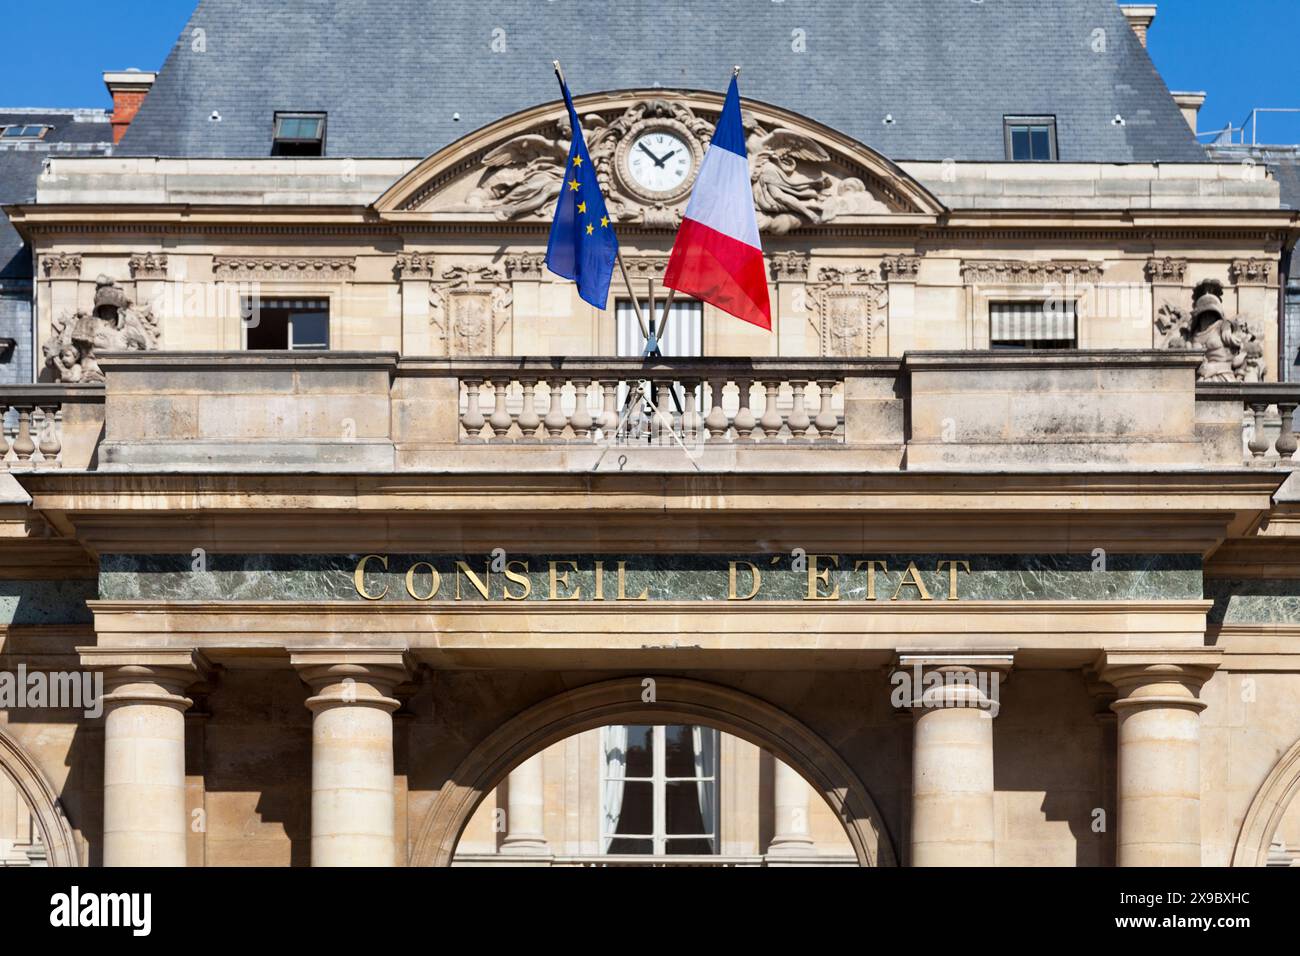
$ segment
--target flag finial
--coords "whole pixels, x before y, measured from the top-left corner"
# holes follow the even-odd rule
[[[738,77],[741,71],[740,65],[733,65],[733,77]]]

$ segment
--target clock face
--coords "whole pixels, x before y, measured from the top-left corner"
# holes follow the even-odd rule
[[[685,141],[673,131],[659,129],[646,131],[638,136],[632,143],[626,159],[628,170],[634,182],[647,192],[668,194],[679,190],[687,181],[691,174],[694,161],[694,154]]]

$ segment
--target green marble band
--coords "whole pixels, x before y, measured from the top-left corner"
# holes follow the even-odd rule
[[[0,625],[87,624],[94,618],[85,602],[96,598],[97,584],[94,579],[71,579],[67,580],[14,580],[0,581]]]
[[[1202,597],[1200,558],[1181,555],[1109,555],[1104,570],[1095,570],[1093,557],[1056,555],[853,554],[839,556],[839,570],[823,555],[817,568],[828,573],[817,585],[818,595],[829,596],[838,588],[841,602],[867,600],[867,570],[853,570],[859,561],[884,561],[889,571],[876,573],[876,598],[880,601],[922,599],[918,587],[898,585],[912,562],[929,596],[938,602],[949,598],[951,573],[938,562],[956,559],[969,562],[971,571],[958,573],[959,600],[1172,600]],[[353,576],[362,554],[304,555],[207,555],[200,570],[191,555],[108,555],[101,556],[100,597],[114,600],[360,601]],[[638,555],[508,554],[511,571],[529,580],[527,601],[551,598],[550,561],[558,561],[558,594],[591,601],[596,589],[595,561],[603,561],[602,592],[608,602],[619,595],[618,562],[626,562],[623,589],[629,599],[645,594],[652,601],[727,601],[732,560],[738,562],[737,594],[749,595],[753,577],[744,562],[752,563],[763,575],[755,601],[808,599],[809,572],[793,570],[791,555]],[[388,601],[413,601],[406,588],[406,571],[417,562],[428,562],[440,573],[440,588],[431,600],[454,601],[458,581],[463,601],[483,601],[477,587],[455,564],[461,559],[487,584],[492,600],[525,593],[524,584],[489,569],[489,555],[388,554],[388,572],[372,559],[364,578],[366,590]],[[421,599],[432,587],[432,575],[422,566],[413,580]]]
[[[1300,624],[1300,579],[1247,579],[1207,578],[1205,584],[1205,597],[1215,602],[1208,619],[1214,624]]]

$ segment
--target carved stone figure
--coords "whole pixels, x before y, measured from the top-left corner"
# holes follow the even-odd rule
[[[778,127],[769,131],[753,118],[745,120],[746,144],[751,164],[751,175],[760,228],[782,235],[804,222],[814,223],[820,221],[833,187],[832,179],[818,168],[831,158],[821,146],[808,138],[785,128]]]
[[[81,310],[52,322],[52,338],[43,348],[46,364],[44,380],[67,383],[102,383],[106,378],[98,363],[98,355],[111,351],[144,351],[157,349],[160,338],[159,324],[150,309],[135,306],[113,280],[101,275],[97,281],[93,310],[89,313]]]
[[[1204,353],[1204,360],[1197,370],[1197,381],[1212,382],[1254,382],[1263,380],[1266,370],[1261,338],[1243,317],[1227,318],[1223,305],[1223,286],[1216,280],[1206,280],[1198,285],[1193,294],[1193,306],[1190,312],[1166,302],[1159,311],[1155,322],[1168,348],[1187,349]]]

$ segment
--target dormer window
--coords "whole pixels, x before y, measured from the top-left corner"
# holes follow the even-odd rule
[[[1058,157],[1055,117],[1047,116],[1004,116],[1004,131],[1007,160],[1017,162],[1043,162],[1056,161]]]
[[[324,155],[326,120],[326,113],[276,113],[275,118],[272,156],[320,157]]]
[[[6,141],[21,140],[42,140],[51,127],[44,125],[15,125],[3,127],[3,132],[0,132],[0,138]]]

